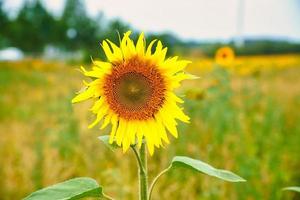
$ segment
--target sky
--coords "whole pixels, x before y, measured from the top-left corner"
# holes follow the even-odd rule
[[[95,16],[102,11],[107,18],[119,18],[128,23],[136,29],[147,32],[171,32],[184,39],[196,39],[203,40],[207,39],[214,40],[226,40],[231,39],[240,35],[244,37],[261,37],[284,38],[300,41],[300,0],[184,0],[147,0],[85,0],[86,7],[89,15]],[[64,4],[64,0],[43,0],[49,10],[55,13],[61,13]],[[23,0],[4,0],[5,8],[12,12],[16,11],[22,4]]]

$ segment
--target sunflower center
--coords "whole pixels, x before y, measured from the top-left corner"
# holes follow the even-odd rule
[[[151,89],[149,80],[144,76],[142,74],[129,72],[125,74],[118,79],[117,78],[115,87],[117,100],[122,104],[127,107],[131,109],[137,109],[144,106],[149,98],[151,94]]]
[[[152,117],[156,114],[163,104],[165,99],[165,93],[166,87],[164,79],[162,75],[156,66],[147,61],[136,57],[130,59],[119,63],[115,63],[111,73],[104,78],[104,95],[110,107],[118,116],[130,120],[145,120]]]

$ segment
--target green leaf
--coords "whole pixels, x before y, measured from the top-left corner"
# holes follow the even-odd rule
[[[111,144],[109,142],[109,137],[111,136],[107,135],[103,135],[105,136],[99,136],[98,139],[100,139],[110,150],[114,151],[118,148],[120,147],[115,143],[115,142]]]
[[[298,192],[300,193],[300,187],[296,186],[292,186],[290,187],[286,187],[282,189],[285,190]]]
[[[32,193],[23,200],[73,200],[82,198],[87,197],[93,197],[104,198],[104,193],[103,195],[102,187],[93,179],[85,177],[79,177],[81,178],[76,178],[68,180],[64,182],[53,185],[42,189]]]
[[[229,171],[221,169],[217,169],[206,163],[199,160],[196,160],[188,157],[182,156],[177,156],[173,158],[172,162],[171,167],[183,167],[191,169],[197,172],[201,172],[208,175],[213,176],[226,181],[233,182],[245,182],[246,180],[235,174]]]

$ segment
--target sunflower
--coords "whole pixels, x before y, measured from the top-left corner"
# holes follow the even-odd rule
[[[90,129],[101,122],[100,130],[111,124],[111,129],[109,142],[122,146],[123,152],[126,152],[131,145],[136,144],[139,148],[143,142],[146,142],[148,150],[151,155],[154,153],[154,147],[158,148],[169,141],[167,133],[171,133],[176,139],[178,136],[176,119],[188,123],[190,118],[184,114],[183,109],[178,105],[183,103],[182,99],[175,95],[174,90],[179,87],[182,80],[194,78],[193,76],[186,73],[182,70],[191,62],[184,60],[178,60],[178,57],[166,58],[167,48],[162,45],[161,41],[157,40],[152,40],[147,48],[143,32],[139,35],[136,46],[130,36],[131,32],[127,31],[124,35],[120,42],[120,47],[109,40],[104,40],[101,45],[107,58],[107,61],[93,61],[92,71],[88,71],[81,66],[81,70],[84,75],[92,78],[91,83],[84,82],[85,88],[72,100],[72,104],[92,98],[94,101],[91,111],[96,115],[96,119],[89,127]],[[156,42],[155,52],[151,51]]]
[[[223,47],[222,47],[217,50],[215,57],[216,63],[223,66],[226,66],[230,64],[234,61],[235,57],[235,55],[233,49],[227,46]]]

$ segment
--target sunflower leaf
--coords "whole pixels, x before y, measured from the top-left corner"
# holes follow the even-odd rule
[[[216,177],[223,180],[231,182],[245,182],[246,180],[235,174],[229,171],[221,169],[217,169],[206,163],[202,161],[193,159],[188,157],[182,156],[177,156],[173,158],[172,162],[171,167],[182,167],[191,169],[197,172],[201,172],[210,176]]]
[[[298,186],[289,186],[291,187],[286,187],[281,190],[285,190],[298,192],[300,193],[300,187]]]
[[[93,179],[85,177],[79,177],[81,178],[76,178],[65,181],[42,189],[32,193],[23,200],[41,200],[39,199],[48,200],[72,200],[79,199],[87,197],[92,197],[105,198],[105,195],[103,194],[102,187]]]
[[[106,146],[112,151],[114,151],[118,148],[120,148],[115,142],[111,144],[109,142],[109,137],[111,136],[107,135],[103,135],[105,136],[99,136],[98,139],[102,141],[105,145]]]

